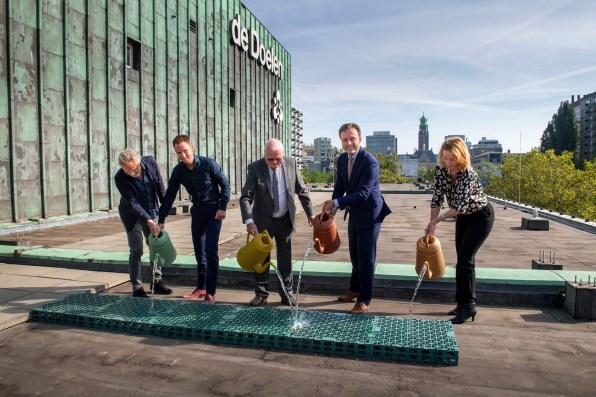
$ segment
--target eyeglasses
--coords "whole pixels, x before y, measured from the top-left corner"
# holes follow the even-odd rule
[[[283,158],[267,158],[265,159],[269,162],[274,162],[274,161],[278,162],[282,162]]]

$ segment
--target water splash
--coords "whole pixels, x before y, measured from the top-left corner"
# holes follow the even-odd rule
[[[297,285],[296,290],[296,305],[294,308],[294,322],[291,328],[294,331],[301,329],[306,325],[300,318],[299,307],[299,299],[301,280],[304,266],[307,259],[313,247],[314,247],[315,241],[313,240],[310,245],[309,245],[303,258],[302,264],[299,273]]]
[[[419,278],[413,294],[413,296],[411,300],[409,312],[409,316],[411,317],[412,313],[412,306],[418,290],[420,286],[428,266],[427,262],[424,262],[424,263],[420,271]]]
[[[150,296],[151,306],[149,312],[150,313],[155,313],[154,304],[154,298],[153,300],[154,295],[155,281],[155,276],[157,268],[157,266],[159,258],[159,254],[156,254],[154,261],[152,265],[152,269],[151,292]]]

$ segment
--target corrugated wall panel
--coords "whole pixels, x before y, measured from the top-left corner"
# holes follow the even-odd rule
[[[10,55],[8,35],[9,21],[7,12],[7,0],[0,0],[0,220],[12,220],[13,209],[11,197],[12,197],[12,186],[13,182],[11,161],[12,153],[12,141],[10,133],[10,108],[11,104],[9,92],[9,57]]]
[[[178,161],[171,145],[172,138],[179,133],[189,134],[199,154],[216,158],[230,178],[233,193],[238,193],[244,181],[247,164],[261,157],[265,140],[278,136],[288,148],[290,126],[290,56],[249,11],[236,0],[57,0],[53,1],[25,0],[16,1],[0,0],[0,222],[65,215],[116,209],[120,197],[112,181],[118,167],[117,158],[122,148],[131,147],[141,153],[155,155],[166,179]],[[256,31],[262,44],[283,62],[284,74],[281,80],[232,42],[230,24],[237,14],[244,28]],[[276,89],[281,91],[284,117],[282,124],[273,123],[270,115],[271,99]],[[131,39],[140,44],[140,66],[127,67],[127,45]],[[194,22],[196,33],[189,31],[190,19]],[[40,159],[32,165],[30,158]]]

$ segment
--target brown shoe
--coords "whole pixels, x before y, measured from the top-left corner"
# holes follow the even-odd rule
[[[343,302],[351,302],[356,298],[358,297],[359,293],[360,292],[356,292],[348,291],[346,295],[341,296],[337,297],[337,300]]]
[[[266,305],[267,303],[267,297],[259,296],[255,296],[249,303],[250,306],[257,306]]]
[[[369,308],[369,306],[363,303],[356,303],[353,308],[349,311],[349,313],[354,314],[362,314],[367,312]]]

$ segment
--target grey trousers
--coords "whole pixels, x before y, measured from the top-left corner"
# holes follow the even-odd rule
[[[150,233],[150,229],[147,225],[137,221],[132,229],[129,231],[125,229],[127,236],[130,253],[129,254],[129,273],[130,279],[132,286],[134,292],[143,286],[142,279],[142,269],[141,258],[143,254],[144,245],[148,243],[148,237]],[[155,281],[156,283],[162,279],[162,274],[160,266],[157,266],[155,274]],[[150,264],[152,270],[153,264]]]

